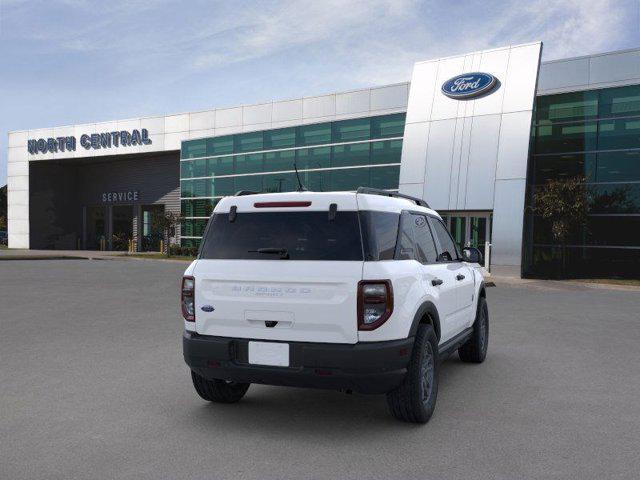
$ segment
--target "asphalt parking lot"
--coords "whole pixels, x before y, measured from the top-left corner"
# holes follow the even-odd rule
[[[491,331],[488,361],[481,365],[464,365],[453,356],[441,367],[438,405],[432,421],[423,427],[396,422],[387,412],[384,397],[252,385],[245,399],[237,405],[209,405],[195,395],[181,352],[181,323],[178,307],[179,282],[185,264],[142,260],[0,261],[0,479],[89,479],[336,478],[603,479],[640,479],[640,292],[541,282],[489,288]]]

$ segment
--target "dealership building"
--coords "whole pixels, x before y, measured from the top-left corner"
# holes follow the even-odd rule
[[[10,132],[8,146],[8,235],[10,248],[53,249],[118,249],[157,250],[160,238],[153,218],[169,210],[183,217],[171,241],[186,246],[198,246],[212,209],[220,198],[242,190],[272,192],[296,190],[294,163],[308,189],[317,191],[350,190],[365,186],[398,191],[423,198],[442,214],[458,244],[490,248],[491,266],[535,277],[555,276],[561,268],[572,276],[638,276],[640,258],[640,48],[540,63],[542,44],[537,42],[418,62],[409,82],[301,98],[171,115]],[[586,221],[574,226],[560,245],[550,220],[543,218],[536,206],[537,193],[551,180],[577,179],[587,193]]]

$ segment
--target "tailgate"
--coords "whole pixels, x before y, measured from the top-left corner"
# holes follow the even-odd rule
[[[271,340],[339,343],[357,343],[357,285],[362,277],[362,261],[231,260],[202,259],[197,262],[194,273],[196,280],[195,296],[196,308],[196,332],[205,335]]]

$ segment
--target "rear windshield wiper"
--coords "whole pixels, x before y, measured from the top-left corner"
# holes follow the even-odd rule
[[[269,254],[275,254],[280,255],[280,259],[289,259],[290,257],[288,251],[284,248],[269,247],[267,248],[260,248],[256,250],[249,250],[248,252],[252,253]]]

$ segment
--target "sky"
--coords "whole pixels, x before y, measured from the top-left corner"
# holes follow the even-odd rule
[[[501,46],[543,40],[543,61],[640,46],[640,0],[506,0],[502,1],[334,0],[228,1],[205,0],[181,1],[159,0],[0,0],[0,186],[6,183],[7,135],[8,131],[176,113],[299,97],[410,80],[413,62]]]

